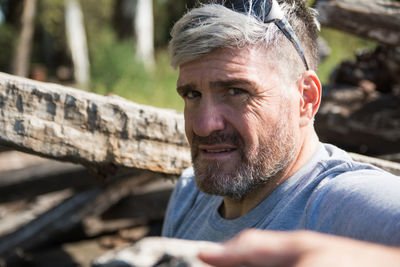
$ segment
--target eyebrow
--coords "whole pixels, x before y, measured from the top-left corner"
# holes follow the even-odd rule
[[[233,79],[229,80],[225,80],[210,82],[210,86],[211,88],[224,87],[230,87],[240,85],[245,85],[253,87],[256,87],[254,83],[248,80],[244,79]]]
[[[257,87],[253,82],[245,79],[230,79],[232,80],[227,80],[213,81],[209,83],[211,88],[231,87],[240,85],[244,85],[253,87]],[[177,90],[178,94],[182,95],[189,91],[195,90],[196,88],[195,84],[189,83],[191,84],[187,84],[180,86],[178,86],[176,90]]]
[[[177,89],[176,89],[179,95],[183,95],[188,92],[193,90],[197,87],[193,84],[185,84],[187,85],[178,86]]]

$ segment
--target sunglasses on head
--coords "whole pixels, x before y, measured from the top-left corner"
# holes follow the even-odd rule
[[[282,32],[286,37],[294,46],[296,50],[300,56],[306,69],[309,70],[308,64],[305,57],[303,49],[301,47],[300,42],[294,31],[276,0],[227,0],[223,2],[224,6],[234,11],[241,13],[246,13],[260,19],[265,23],[274,23]]]

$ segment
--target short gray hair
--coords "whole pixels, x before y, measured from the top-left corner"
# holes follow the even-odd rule
[[[220,4],[205,4],[188,12],[175,24],[171,32],[171,40],[169,46],[171,58],[171,65],[176,68],[185,63],[198,58],[218,48],[241,48],[254,45],[268,48],[274,55],[275,60],[285,58],[287,67],[287,61],[291,61],[293,71],[298,73],[298,70],[305,69],[296,51],[287,39],[273,23],[265,23],[261,20],[249,15],[233,11]],[[316,14],[313,10],[306,8],[303,0],[285,0],[280,6],[288,19],[299,38],[304,50],[306,57],[311,69],[317,70],[317,31]],[[298,2],[302,2],[302,6],[298,6]],[[294,67],[298,64],[298,68]]]

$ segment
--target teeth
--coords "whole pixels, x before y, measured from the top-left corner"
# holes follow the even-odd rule
[[[219,153],[231,151],[231,149],[216,149],[214,150],[206,150],[206,152],[211,153]]]

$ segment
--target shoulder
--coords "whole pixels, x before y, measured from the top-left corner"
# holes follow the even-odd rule
[[[311,227],[315,227],[319,231],[332,233],[369,241],[390,244],[400,244],[400,177],[394,175],[368,164],[361,163],[353,161],[350,157],[343,154],[345,160],[341,157],[334,157],[330,160],[325,161],[325,177],[320,183],[314,192],[310,200],[309,206],[311,217],[310,221]]]
[[[195,184],[194,179],[194,175],[193,168],[191,167],[184,171],[178,180],[170,199],[169,208],[173,208],[175,211],[184,209],[192,204],[196,199],[200,193]]]
[[[184,171],[178,180],[173,192],[170,198],[164,222],[163,229],[163,236],[171,237],[175,236],[176,227],[180,225],[184,219],[186,215],[195,204],[201,193],[197,188],[194,182],[194,177],[193,168],[191,167]]]
[[[323,166],[322,170],[320,174],[324,178],[318,187],[316,191],[318,194],[322,194],[326,197],[344,196],[361,197],[367,194],[371,197],[374,195],[384,195],[381,193],[398,192],[400,189],[400,177],[383,170],[370,164],[354,161],[348,153],[332,145],[324,145],[328,156],[323,157],[320,162]]]

